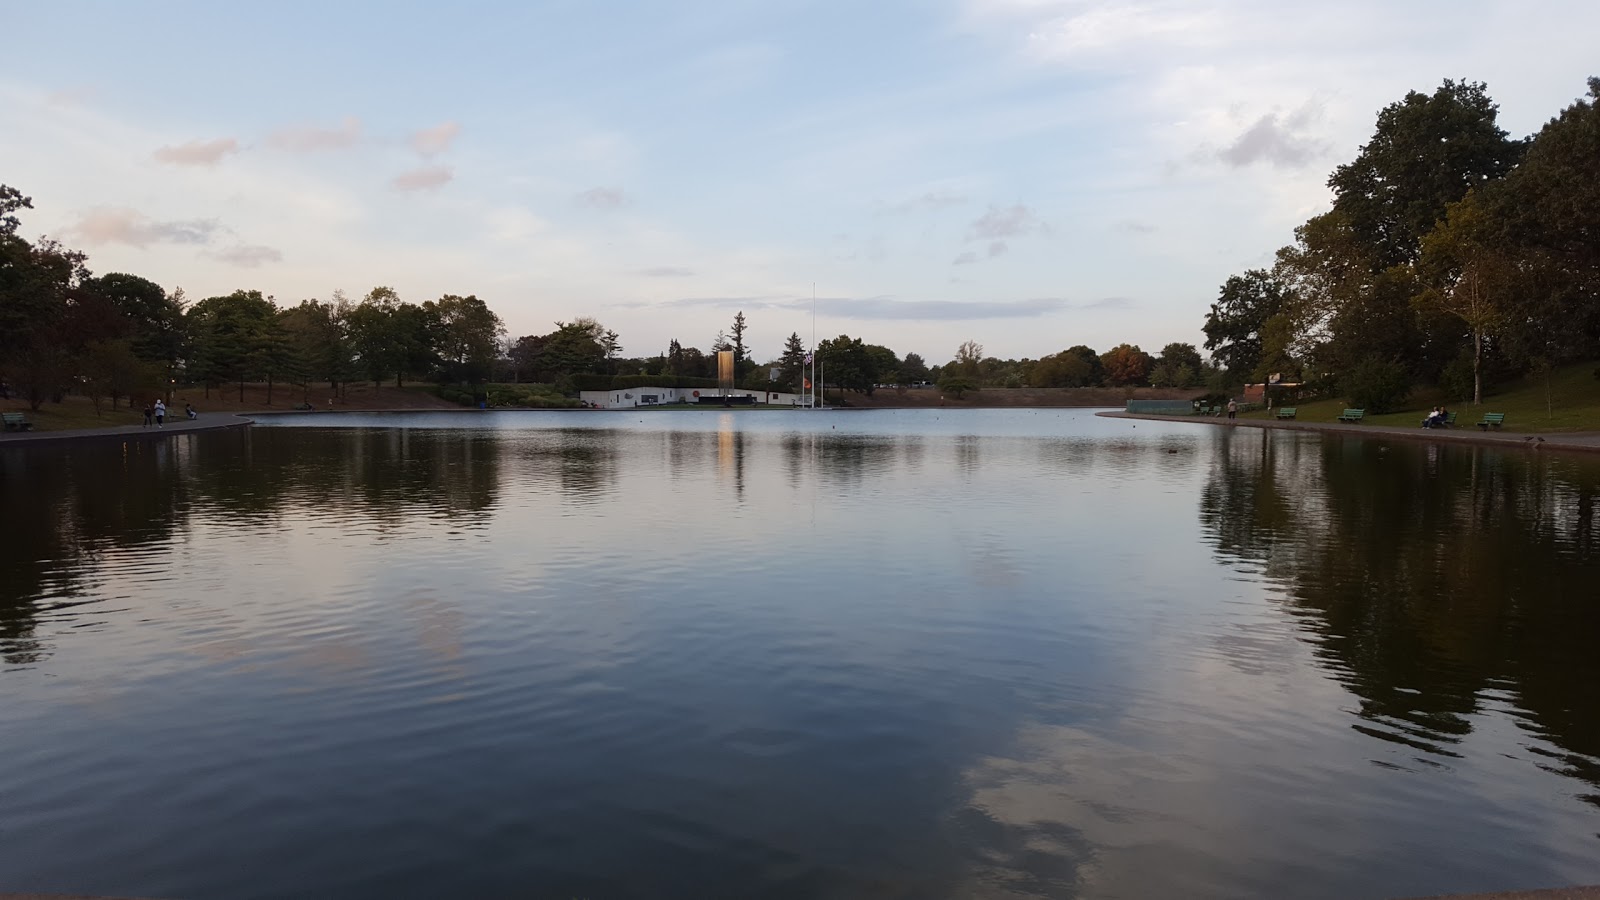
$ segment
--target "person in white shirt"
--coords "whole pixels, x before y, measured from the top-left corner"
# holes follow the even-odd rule
[[[155,403],[154,410],[156,423],[158,427],[163,427],[164,419],[166,408],[164,401],[158,398]]]

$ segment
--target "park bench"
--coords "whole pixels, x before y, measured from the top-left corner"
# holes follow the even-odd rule
[[[6,412],[0,415],[0,419],[3,419],[3,427],[5,431],[29,431],[32,427],[32,423],[26,420],[23,414],[19,412]]]
[[[1338,421],[1354,424],[1359,423],[1363,420],[1365,413],[1364,409],[1345,409],[1339,417],[1338,415]]]
[[[1481,421],[1476,424],[1481,430],[1486,431],[1492,428],[1498,429],[1502,427],[1506,414],[1502,413],[1485,413]]]
[[[1281,420],[1288,419],[1295,419],[1297,414],[1297,407],[1280,407],[1276,413],[1276,418]]]
[[[1442,427],[1453,427],[1456,425],[1457,417],[1457,412],[1448,412],[1442,424]]]

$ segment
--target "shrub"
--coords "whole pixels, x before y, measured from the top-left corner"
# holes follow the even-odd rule
[[[1367,358],[1351,368],[1339,381],[1340,390],[1351,407],[1364,409],[1373,413],[1382,413],[1394,410],[1403,403],[1411,389],[1406,368],[1396,361],[1377,358]]]
[[[1448,400],[1459,402],[1471,401],[1473,394],[1473,358],[1471,349],[1467,348],[1448,363],[1440,373],[1439,385]]]
[[[956,399],[961,399],[965,393],[980,391],[979,385],[963,376],[953,374],[941,378],[937,385],[940,392]]]

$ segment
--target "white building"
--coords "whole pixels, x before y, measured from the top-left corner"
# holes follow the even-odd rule
[[[580,391],[580,399],[590,406],[605,409],[618,409],[675,404],[699,404],[701,397],[721,397],[717,388],[679,388],[646,386],[614,389],[606,391]],[[752,397],[757,404],[800,407],[809,400],[801,394],[783,392],[765,392],[737,389],[730,392],[731,397]]]

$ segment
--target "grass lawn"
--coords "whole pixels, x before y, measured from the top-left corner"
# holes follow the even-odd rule
[[[1445,403],[1447,408],[1458,414],[1457,428],[1470,428],[1487,412],[1506,413],[1503,431],[1524,433],[1590,431],[1600,431],[1600,379],[1594,378],[1595,363],[1589,362],[1557,370],[1550,379],[1548,398],[1544,379],[1519,379],[1499,385],[1487,392],[1481,407],[1466,403]],[[1418,428],[1425,414],[1442,400],[1435,391],[1417,391],[1401,411],[1380,415],[1369,414],[1363,421],[1371,424]],[[1340,399],[1297,403],[1297,421],[1333,422],[1349,404]],[[1256,411],[1240,416],[1244,418],[1271,419],[1275,413]]]
[[[14,399],[0,401],[0,409],[6,412],[21,412],[33,423],[33,431],[53,431],[111,427],[142,424],[142,411],[127,409],[125,399],[118,409],[112,411],[108,400],[102,406],[102,415],[97,415],[91,402],[85,398],[76,396],[67,396],[61,404],[45,402],[37,413],[29,409],[26,402]]]

